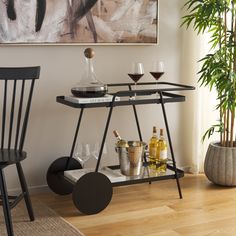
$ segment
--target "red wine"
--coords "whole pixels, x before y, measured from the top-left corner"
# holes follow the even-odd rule
[[[128,74],[131,79],[136,83],[144,74]]]
[[[165,73],[163,72],[150,72],[151,75],[157,80]]]

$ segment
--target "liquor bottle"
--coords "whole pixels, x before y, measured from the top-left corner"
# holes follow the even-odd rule
[[[128,144],[126,140],[122,139],[118,132],[115,130],[114,129],[113,133],[117,139],[116,147],[120,147],[121,148],[126,147],[124,148],[128,147]]]
[[[158,160],[157,171],[161,173],[165,173],[167,168],[167,143],[164,137],[163,133],[163,129],[160,129],[160,135],[157,147],[157,158]]]
[[[157,157],[157,147],[158,143],[157,130],[155,125],[153,128],[153,133],[149,143],[149,166],[153,169],[157,168],[156,167]]]

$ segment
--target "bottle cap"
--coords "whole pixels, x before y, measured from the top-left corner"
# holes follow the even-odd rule
[[[153,126],[153,133],[157,133],[157,131],[156,126]]]
[[[163,136],[163,129],[160,129],[160,135]]]
[[[120,137],[117,131],[115,130],[114,129],[113,133],[117,139],[118,138]]]

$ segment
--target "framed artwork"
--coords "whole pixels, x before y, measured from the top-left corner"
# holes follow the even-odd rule
[[[0,44],[93,44],[156,44],[158,41],[158,0],[0,0]]]

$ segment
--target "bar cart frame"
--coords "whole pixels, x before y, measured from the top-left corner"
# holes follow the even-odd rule
[[[187,90],[194,90],[194,87],[186,85],[167,82],[146,82],[136,84],[142,86],[160,85],[160,88],[152,89],[132,90],[133,83],[124,83],[108,84],[108,88],[125,86],[129,89],[112,93],[113,97],[111,102],[80,104],[66,100],[64,96],[57,96],[56,100],[57,102],[73,108],[79,108],[80,112],[75,132],[71,149],[69,156],[60,157],[53,162],[50,166],[47,173],[47,182],[50,189],[57,194],[62,195],[66,195],[72,193],[72,200],[79,211],[86,214],[95,214],[105,209],[110,202],[112,197],[112,187],[118,186],[135,184],[170,179],[175,179],[180,199],[182,198],[182,194],[179,179],[184,176],[184,172],[177,168],[170,133],[165,106],[166,103],[184,102],[186,97],[172,92]],[[133,108],[137,128],[140,141],[143,141],[136,107],[138,105],[143,105],[146,104],[161,104],[162,111],[169,145],[172,163],[167,165],[167,169],[171,172],[165,175],[153,176],[146,176],[144,179],[139,177],[135,178],[130,177],[123,181],[111,183],[107,176],[99,172],[99,167],[108,130],[114,107],[123,106],[132,106]],[[64,171],[80,169],[82,168],[81,164],[77,160],[73,158],[74,151],[77,140],[82,118],[84,113],[84,110],[88,108],[98,108],[100,107],[107,107],[109,110],[106,122],[95,170],[82,176],[76,183],[72,181],[64,175]],[[146,156],[144,156],[143,168],[148,168]],[[119,165],[110,166],[108,167],[114,170],[119,169]],[[130,97],[136,95],[140,99],[131,100]],[[158,93],[160,97],[154,97],[151,95]],[[120,97],[121,101],[116,101],[116,97]],[[141,96],[146,96],[145,99]]]

